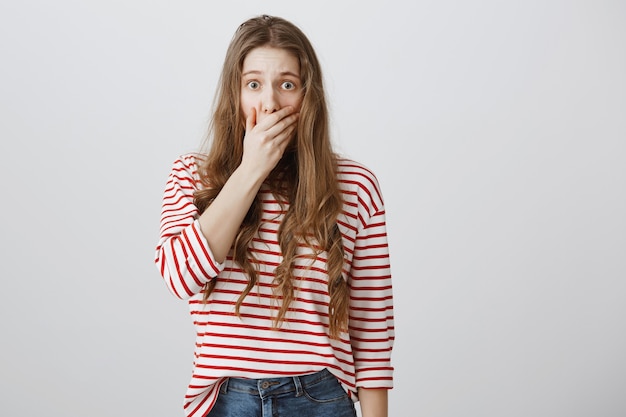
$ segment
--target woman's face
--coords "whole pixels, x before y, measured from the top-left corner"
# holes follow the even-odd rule
[[[263,118],[280,109],[287,106],[292,106],[299,112],[303,97],[303,88],[300,76],[300,66],[297,57],[283,49],[262,46],[251,50],[245,58],[243,63],[241,93],[241,110],[247,119],[253,107],[256,111],[256,120],[258,124]]]

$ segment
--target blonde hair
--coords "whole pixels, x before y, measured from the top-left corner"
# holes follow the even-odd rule
[[[268,46],[286,50],[298,58],[304,91],[294,146],[287,149],[281,160],[265,181],[273,193],[290,205],[278,230],[278,240],[283,259],[275,271],[275,299],[283,298],[273,326],[280,327],[294,296],[292,273],[299,243],[305,243],[314,253],[327,252],[327,265],[329,301],[329,332],[332,338],[339,338],[340,333],[347,331],[349,298],[348,286],[342,275],[344,252],[341,235],[336,220],[342,209],[343,202],[337,179],[337,159],[330,140],[328,114],[320,65],[311,43],[299,28],[282,18],[263,15],[248,20],[239,26],[228,47],[220,79],[209,132],[211,143],[207,158],[199,169],[202,186],[195,194],[195,203],[201,214],[219,193],[242,159],[245,121],[240,108],[241,75],[244,59],[249,52],[257,47]],[[248,276],[248,283],[236,303],[237,316],[244,299],[257,283],[258,275],[251,260],[255,256],[248,250],[260,224],[261,204],[258,194],[242,223],[233,245],[233,260],[239,264]],[[204,288],[205,303],[216,284],[214,279]]]

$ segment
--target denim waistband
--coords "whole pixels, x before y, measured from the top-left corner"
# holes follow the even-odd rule
[[[220,386],[220,391],[224,393],[229,390],[233,390],[263,397],[267,395],[273,395],[291,392],[295,392],[297,397],[303,394],[302,387],[310,386],[328,379],[335,379],[334,375],[326,369],[314,373],[289,377],[264,378],[260,379],[234,378],[229,378]]]

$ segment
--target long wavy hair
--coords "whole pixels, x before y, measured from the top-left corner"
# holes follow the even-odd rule
[[[274,328],[281,327],[294,296],[293,270],[297,255],[298,244],[309,246],[315,257],[326,250],[329,300],[329,335],[338,339],[341,332],[347,331],[349,298],[348,286],[342,275],[344,260],[344,250],[337,222],[343,203],[337,179],[337,157],[332,148],[329,130],[328,112],[323,84],[321,67],[311,43],[299,28],[282,18],[264,15],[247,20],[240,25],[233,37],[227,51],[215,98],[214,109],[209,129],[210,149],[199,169],[202,187],[195,193],[195,203],[201,213],[210,205],[242,160],[245,120],[240,107],[241,76],[244,59],[252,49],[265,46],[283,49],[298,57],[304,90],[297,130],[293,142],[264,183],[278,198],[283,208],[288,207],[278,231],[278,240],[283,260],[275,270],[274,287],[274,299],[280,301],[280,306],[274,318]],[[236,304],[236,312],[238,316],[244,299],[257,283],[258,274],[255,268],[254,255],[249,249],[253,238],[258,231],[261,220],[261,202],[258,194],[241,225],[232,247],[232,258],[248,276],[248,284],[240,295]],[[216,284],[214,279],[205,286],[204,297],[205,303]]]

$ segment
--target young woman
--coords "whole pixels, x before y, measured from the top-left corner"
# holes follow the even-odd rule
[[[354,402],[359,401],[363,417],[387,416],[387,390],[391,388],[393,370],[390,359],[394,336],[391,278],[383,200],[376,176],[362,164],[338,156],[332,151],[327,110],[320,66],[309,40],[296,25],[278,17],[262,16],[245,21],[236,31],[226,54],[210,130],[210,148],[205,152],[183,155],[175,161],[164,192],[156,265],[171,293],[188,302],[197,334],[193,372],[183,404],[186,416],[246,416],[355,417]]]

